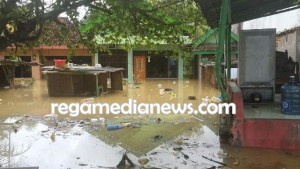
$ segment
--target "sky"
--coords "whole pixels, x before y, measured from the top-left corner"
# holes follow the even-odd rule
[[[243,29],[253,29],[272,28],[276,28],[276,30],[278,33],[283,31],[287,29],[290,29],[295,27],[300,26],[300,9],[296,9],[291,11],[274,15],[257,19],[249,21],[243,23]]]

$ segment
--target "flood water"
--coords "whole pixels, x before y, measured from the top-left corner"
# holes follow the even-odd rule
[[[300,153],[266,149],[246,148],[234,147],[220,144],[218,134],[218,117],[214,115],[105,115],[98,114],[92,115],[80,115],[76,117],[71,117],[67,115],[59,115],[57,119],[50,117],[43,117],[51,112],[51,103],[79,103],[87,97],[48,97],[46,81],[37,81],[32,87],[17,87],[9,89],[0,89],[0,120],[1,124],[7,117],[24,116],[21,122],[11,125],[0,124],[0,167],[11,167],[38,166],[42,169],[47,168],[55,169],[60,168],[65,169],[70,168],[74,169],[87,168],[115,168],[119,163],[126,152],[130,160],[139,168],[144,165],[145,168],[219,168],[256,169],[300,169]],[[124,91],[114,92],[98,97],[93,97],[96,103],[126,103],[129,98],[134,99],[141,103],[185,103],[190,102],[196,105],[200,103],[202,98],[208,96],[218,96],[219,92],[210,86],[201,84],[196,81],[187,81],[179,82],[175,80],[148,80],[137,85],[131,86],[124,85]],[[103,117],[108,124],[118,124],[122,122],[126,122],[136,125],[135,127],[127,127],[117,130],[109,130],[99,121],[92,121]],[[159,91],[162,87],[172,89],[173,95],[165,92],[162,96]],[[188,100],[188,96],[196,96],[196,100]]]

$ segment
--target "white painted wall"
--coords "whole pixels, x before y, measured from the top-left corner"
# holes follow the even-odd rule
[[[286,49],[288,52],[288,56],[291,56],[295,62],[296,60],[297,53],[296,48],[296,39],[297,41],[296,35],[296,31],[290,33],[277,37],[277,45],[276,50],[279,51],[285,52]]]
[[[243,23],[243,25],[242,29],[257,29],[272,28],[276,28],[277,32],[282,32],[285,30],[290,29],[295,27],[300,26],[300,9],[296,9],[291,11],[274,15],[266,17],[256,19],[248,21]]]

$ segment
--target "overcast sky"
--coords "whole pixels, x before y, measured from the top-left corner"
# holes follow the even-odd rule
[[[288,12],[282,13],[275,15],[270,16],[249,21],[243,23],[243,29],[252,29],[271,28],[276,28],[277,32],[281,32],[285,30],[286,29],[290,29],[300,25],[300,9],[296,9],[298,10],[293,10]]]

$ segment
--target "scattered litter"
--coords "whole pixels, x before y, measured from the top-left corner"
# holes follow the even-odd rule
[[[52,132],[51,136],[50,137],[53,143],[54,141],[55,143],[55,132]]]
[[[152,138],[156,141],[162,139],[164,137],[161,135],[156,135]]]
[[[77,164],[80,166],[87,166],[89,164]]]
[[[160,89],[159,92],[160,95],[163,96],[165,92],[165,89]]]
[[[68,123],[72,123],[72,124],[76,122],[73,120],[68,119],[67,122]]]
[[[164,91],[169,92],[173,90],[170,88],[165,88]]]
[[[142,126],[139,124],[131,124],[131,127],[134,128],[140,128]]]
[[[7,118],[4,122],[4,124],[14,124],[22,120],[24,118],[22,117],[11,117]]]
[[[209,148],[213,146],[213,144],[206,143],[202,143],[202,144],[204,147]]]
[[[210,102],[217,103],[221,103],[223,101],[217,97],[213,96],[210,100],[212,101]]]
[[[10,87],[9,86],[5,86],[4,89],[9,89]]]
[[[47,128],[46,130],[43,130],[40,132],[45,133],[51,131]]]
[[[239,160],[235,159],[233,163],[235,165],[239,165],[240,164]]]
[[[176,151],[182,151],[184,149],[181,147],[174,147],[173,150]]]
[[[149,161],[149,159],[147,158],[141,158],[137,160],[139,161],[138,162],[142,165],[146,165]]]
[[[206,98],[202,98],[202,103],[209,103],[210,101],[209,96],[204,97]]]
[[[228,156],[228,154],[220,151],[220,152],[217,153],[217,154],[220,158],[224,158]]]
[[[2,99],[0,99],[0,102],[2,102]]]
[[[189,81],[185,81],[185,84],[190,84],[190,82]]]
[[[157,85],[159,89],[160,88],[162,87],[162,84],[159,84]]]
[[[94,103],[94,98],[84,98],[86,99],[82,99],[81,102],[84,103]]]
[[[188,96],[188,100],[196,100],[196,96]]]
[[[121,123],[122,127],[130,127],[131,125],[131,123]]]
[[[173,81],[174,86],[176,83],[176,81]]]
[[[91,122],[98,122],[98,119],[93,118],[92,120],[91,118]]]
[[[43,117],[46,118],[57,118],[58,116],[59,115],[52,113],[54,114],[50,113],[52,114],[48,114]]]
[[[221,165],[226,166],[226,163],[220,162],[207,157],[202,155],[202,157],[208,160],[216,163]]]
[[[158,118],[157,121],[157,123],[160,123],[162,121],[161,118]]]
[[[170,92],[170,99],[176,98],[176,94],[172,92]]]
[[[108,124],[106,125],[107,129],[108,130],[112,130],[121,129],[122,128],[122,124]]]
[[[126,153],[125,153],[122,158],[118,165],[117,164],[117,168],[124,168],[125,167],[127,162],[129,163],[131,167],[134,167],[135,165],[129,158]],[[103,168],[109,168],[107,167],[100,167]]]
[[[203,119],[198,118],[194,116],[192,116],[190,117],[200,121],[203,121]]]
[[[184,159],[188,160],[190,157],[182,152],[180,153],[182,154]]]
[[[101,125],[105,125],[105,123],[106,125],[105,118],[99,118],[100,124]]]
[[[119,119],[119,117],[117,116],[115,116],[114,119]]]

